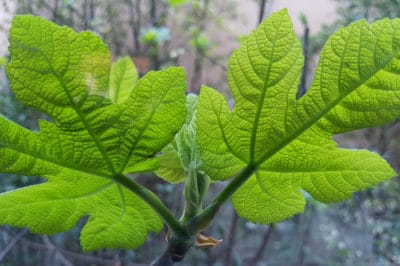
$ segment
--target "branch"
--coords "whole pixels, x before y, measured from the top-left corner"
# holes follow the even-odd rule
[[[297,96],[299,98],[305,94],[307,89],[306,88],[306,84],[308,72],[309,56],[309,27],[307,19],[304,14],[303,16],[302,14],[301,18],[304,29],[303,44],[304,63],[302,72],[301,76],[301,80]]]
[[[299,246],[299,250],[298,257],[296,266],[297,265],[302,266],[306,264],[304,264],[305,252],[305,248],[308,244],[310,233],[310,231],[312,227],[312,222],[314,211],[313,205],[310,205],[310,210],[308,215],[307,216],[307,212],[303,214],[306,220],[306,227],[303,232],[301,239],[301,242]]]
[[[274,231],[274,224],[271,224],[265,232],[263,236],[261,244],[259,247],[259,248],[255,254],[254,257],[249,260],[249,264],[247,265],[258,265],[259,262],[263,260],[263,258],[264,252],[268,244],[273,231]]]
[[[166,249],[163,254],[156,259],[156,260],[151,263],[151,266],[172,266],[174,263],[171,258],[169,251],[169,249]]]
[[[28,229],[26,228],[22,230],[9,242],[9,243],[5,248],[0,254],[0,263],[5,257],[11,250],[23,237],[28,231]]]
[[[266,0],[261,0],[260,2],[260,6],[258,7],[260,7],[258,20],[258,23],[259,25],[262,21],[264,17],[265,9]]]
[[[84,21],[85,17],[83,13],[82,15],[73,5],[69,5],[68,7],[70,11],[71,11],[77,15],[77,17],[83,21]],[[45,8],[49,11],[53,13],[53,15],[57,13],[57,10],[54,10],[54,9],[50,4],[45,1],[42,2],[42,3]],[[64,18],[60,18],[63,19],[64,21]]]
[[[194,236],[183,236],[183,237],[171,235],[167,233],[167,237],[168,245],[164,253],[155,260],[150,266],[170,266],[177,262],[182,261],[187,253],[193,245],[194,241]]]
[[[70,262],[58,249],[51,241],[48,236],[44,235],[41,237],[46,246],[55,253],[56,257],[57,258],[66,266],[73,266],[73,263]]]
[[[229,237],[227,243],[227,247],[224,261],[224,265],[228,266],[231,265],[232,250],[233,250],[235,243],[235,239],[237,227],[238,217],[237,213],[233,209],[232,222],[229,231]]]
[[[102,258],[94,256],[89,255],[85,255],[61,249],[57,250],[65,256],[66,256],[75,260],[77,260],[87,263],[84,265],[91,265],[95,264],[104,265],[119,265],[120,261],[118,261],[111,259]],[[53,248],[46,245],[23,239],[21,242],[21,244],[33,249],[47,251],[51,251],[54,249]],[[131,263],[127,263],[123,265],[130,266],[143,266],[143,264]]]

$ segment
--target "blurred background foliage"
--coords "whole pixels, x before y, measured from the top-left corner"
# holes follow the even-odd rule
[[[210,228],[204,233],[225,240],[220,245],[212,249],[194,249],[180,265],[365,265],[400,265],[400,181],[397,177],[374,188],[354,194],[352,199],[342,203],[327,206],[317,202],[306,194],[308,203],[305,212],[283,222],[269,226],[253,224],[238,217],[229,205],[225,205]],[[128,55],[132,57],[141,75],[150,70],[155,70],[178,64],[185,66],[189,90],[197,94],[202,83],[219,88],[228,95],[226,81],[228,50],[223,57],[214,51],[224,48],[224,41],[212,36],[221,31],[230,39],[243,40],[246,36],[238,37],[228,24],[233,20],[240,21],[235,1],[209,0],[60,0],[18,0],[12,1],[0,0],[0,6],[5,13],[12,12],[12,5],[16,5],[16,14],[27,13],[43,16],[57,23],[71,27],[78,31],[89,30],[101,36],[109,46],[114,60],[121,56]],[[139,250],[103,250],[82,254],[79,244],[79,232],[85,222],[86,217],[71,231],[51,236],[32,235],[25,229],[18,229],[7,226],[0,227],[0,265],[46,265],[50,266],[65,265],[147,265],[165,249],[164,231],[158,235],[151,235]],[[299,97],[305,93],[312,80],[319,53],[328,36],[338,28],[359,19],[371,21],[385,17],[394,18],[400,16],[400,0],[331,0],[337,3],[336,21],[329,25],[324,25],[319,33],[310,36],[307,16],[301,15],[300,20],[304,30],[301,36],[305,57],[305,67],[299,87]],[[383,127],[361,130],[338,136],[336,140],[344,147],[369,149],[378,152],[388,159],[396,170],[400,171],[400,122]],[[40,112],[20,104],[10,90],[4,67],[8,58],[0,58],[0,114],[32,130],[37,130],[37,119],[47,119]],[[182,211],[183,202],[175,200],[182,194],[182,187],[167,184],[152,174],[145,174],[140,177],[140,182],[161,196],[177,216]],[[12,176],[0,176],[0,192],[44,181],[42,179]],[[253,1],[258,7],[257,22],[267,16],[266,0]],[[216,194],[224,184],[213,184],[210,195]],[[213,78],[209,79],[205,72],[213,72]]]

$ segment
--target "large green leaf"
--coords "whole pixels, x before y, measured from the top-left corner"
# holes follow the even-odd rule
[[[85,251],[104,247],[115,248],[128,248],[137,247],[143,243],[148,232],[161,230],[162,223],[156,213],[141,199],[114,181],[115,176],[122,173],[133,173],[153,170],[159,167],[154,155],[170,142],[185,120],[185,78],[182,68],[172,68],[162,71],[149,73],[137,82],[128,98],[122,104],[115,104],[103,96],[108,92],[110,61],[108,49],[98,37],[88,32],[77,33],[66,27],[60,27],[43,19],[30,16],[18,16],[14,19],[10,32],[10,48],[11,60],[7,70],[13,90],[19,99],[27,105],[35,107],[46,113],[54,122],[40,121],[40,132],[31,132],[0,116],[0,172],[45,177],[48,182],[0,194],[0,223],[23,227],[29,227],[31,231],[44,234],[61,232],[70,229],[77,221],[85,216],[90,218],[82,230],[81,241]],[[126,85],[121,83],[121,90],[127,90]]]
[[[305,190],[315,198],[326,203],[339,201],[350,197],[352,193],[392,177],[396,174],[384,159],[372,152],[340,149],[331,137],[335,134],[361,128],[381,125],[393,121],[400,116],[400,61],[400,20],[383,20],[370,25],[363,20],[341,29],[330,38],[321,54],[313,85],[305,96],[296,101],[296,94],[303,63],[301,47],[293,31],[291,22],[286,10],[281,10],[264,21],[232,55],[229,66],[229,84],[236,104],[231,112],[224,97],[214,90],[204,87],[200,96],[198,111],[198,139],[204,169],[212,179],[224,180],[235,175],[244,167],[252,167],[254,173],[234,195],[232,200],[235,208],[240,215],[254,222],[268,223],[277,222],[303,210],[305,201],[300,190]]]

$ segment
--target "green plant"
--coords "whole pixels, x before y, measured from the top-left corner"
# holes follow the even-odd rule
[[[303,63],[301,46],[294,33],[287,11],[283,10],[272,15],[253,32],[233,54],[230,60],[228,80],[236,105],[231,111],[223,95],[204,85],[199,97],[192,95],[185,96],[184,69],[174,68],[149,73],[138,81],[132,65],[123,60],[114,64],[110,73],[110,57],[107,48],[98,37],[88,32],[76,33],[68,28],[58,26],[38,17],[18,16],[14,19],[10,34],[11,62],[6,66],[13,90],[21,101],[46,113],[52,121],[40,121],[40,132],[31,132],[0,116],[0,172],[45,177],[47,182],[4,193],[0,197],[0,223],[29,228],[33,232],[43,234],[57,233],[72,228],[83,215],[89,218],[81,233],[81,245],[85,251],[102,248],[134,248],[141,245],[150,231],[160,231],[164,222],[168,227],[169,247],[157,264],[181,260],[192,245],[213,246],[219,241],[200,234],[211,222],[220,207],[232,196],[233,205],[239,215],[256,223],[271,223],[278,222],[303,210],[305,201],[301,191],[305,190],[315,199],[327,203],[340,201],[348,198],[355,192],[390,178],[396,174],[384,159],[372,151],[339,149],[331,136],[346,131],[388,123],[400,116],[399,62],[400,50],[400,20],[381,20],[370,25],[364,21],[357,22],[331,36],[322,52],[314,83],[306,95],[299,99],[295,97]],[[158,197],[137,182],[134,173],[155,171],[163,178],[173,183],[184,182],[185,209],[180,219],[175,218]],[[203,208],[203,203],[210,183],[230,179],[227,186]]]

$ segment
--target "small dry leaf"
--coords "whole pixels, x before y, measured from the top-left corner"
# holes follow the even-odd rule
[[[198,234],[195,243],[196,247],[214,247],[218,245],[223,241],[222,239],[220,240],[214,238],[210,236],[205,236],[201,234]]]

